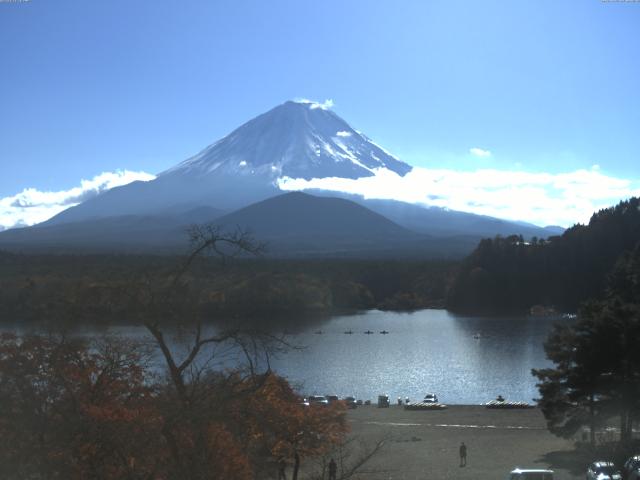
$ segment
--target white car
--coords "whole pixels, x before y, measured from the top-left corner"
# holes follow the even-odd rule
[[[508,480],[553,480],[553,476],[554,472],[552,470],[542,469],[525,469],[517,467],[511,471],[509,475]]]
[[[596,461],[589,465],[587,471],[586,476],[586,480],[622,480],[622,476],[620,471],[616,468],[614,463],[609,461]]]

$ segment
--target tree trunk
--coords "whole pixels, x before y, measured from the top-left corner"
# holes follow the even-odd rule
[[[594,397],[592,393],[589,399],[589,403],[590,425],[590,444],[592,449],[595,448],[595,420],[594,401]]]
[[[294,466],[292,480],[297,480],[298,478],[298,474],[300,463],[300,458],[297,452],[297,450],[294,454]]]
[[[628,444],[632,441],[633,433],[632,427],[633,423],[633,417],[631,408],[624,407],[621,416],[621,433],[620,440],[622,444]]]

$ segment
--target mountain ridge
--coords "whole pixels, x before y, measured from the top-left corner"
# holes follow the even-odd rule
[[[82,246],[81,238],[92,244],[131,246],[137,240],[142,248],[150,244],[162,245],[161,233],[166,236],[164,246],[171,247],[176,243],[178,228],[188,223],[199,223],[230,215],[240,219],[239,210],[259,203],[283,194],[277,181],[284,177],[313,178],[323,177],[360,178],[374,175],[385,169],[404,176],[413,168],[396,158],[331,111],[316,104],[289,101],[253,118],[193,156],[162,172],[153,181],[138,181],[108,190],[34,227],[22,229],[20,233],[0,232],[0,244],[20,238],[25,245],[50,244],[55,237],[57,247]],[[341,205],[361,220],[360,231],[373,233],[375,227],[390,222],[404,230],[395,236],[415,239],[417,235],[464,238],[464,248],[455,250],[459,253],[468,247],[468,241],[486,236],[517,234],[545,237],[550,233],[543,229],[489,217],[392,201],[359,199],[340,193],[323,192],[322,197],[341,197],[352,202]],[[319,200],[312,205],[306,196],[291,197],[306,200],[309,211],[302,215],[298,211],[299,225],[306,224],[307,236],[290,221],[285,227],[281,217],[295,210],[276,201],[259,222],[263,231],[282,239],[281,232],[273,231],[274,225],[281,225],[280,230],[290,229],[298,239],[322,236],[321,224],[326,232],[334,232],[332,242],[338,245],[339,224],[346,233],[354,226],[340,221],[341,210]],[[332,250],[317,242],[309,241],[315,250]],[[364,242],[353,237],[348,243],[350,249]],[[308,223],[306,216],[319,215],[315,223]],[[356,214],[355,203],[366,209]],[[333,219],[324,218],[332,210]]]
[[[304,257],[411,258],[459,258],[468,253],[480,238],[461,236],[441,239],[413,232],[398,225],[385,217],[349,200],[339,198],[319,197],[300,192],[289,192],[253,204],[226,215],[209,219],[201,216],[210,212],[216,216],[219,212],[206,209],[194,209],[192,214],[198,216],[197,223],[207,222],[219,227],[224,231],[242,230],[251,233],[258,242],[267,242],[267,256],[294,258]],[[178,216],[170,217],[131,215],[123,215],[59,224],[48,224],[5,232],[0,235],[0,247],[10,251],[60,253],[78,252],[83,253],[182,253],[188,245],[187,224]]]

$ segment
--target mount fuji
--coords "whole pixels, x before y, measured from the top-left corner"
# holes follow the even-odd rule
[[[174,213],[205,205],[228,211],[236,209],[281,193],[277,185],[278,179],[284,177],[309,179],[330,177],[359,178],[374,175],[377,169],[388,169],[403,176],[413,168],[400,161],[350,126],[336,114],[316,103],[289,101],[249,121],[194,156],[157,175],[157,179],[147,182],[136,182],[110,190],[86,202],[62,212],[45,223],[51,225],[95,218],[123,215],[158,214],[170,209]]]
[[[315,196],[283,194],[277,185],[284,177],[309,179],[333,177],[355,179],[390,171],[402,177],[412,170],[411,166],[401,161],[355,129],[333,112],[316,103],[288,101],[249,121],[195,155],[161,173],[153,180],[116,187],[67,210],[37,226],[0,232],[0,248],[58,251],[173,251],[184,246],[185,238],[184,230],[189,224],[210,222],[253,230],[283,254],[342,254],[374,253],[416,252],[433,256],[464,255],[484,236],[517,234],[545,237],[550,233],[537,226],[433,207],[428,208],[396,201],[368,200],[338,192],[314,191]],[[329,201],[319,197],[339,197]]]

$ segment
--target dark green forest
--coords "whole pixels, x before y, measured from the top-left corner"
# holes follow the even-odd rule
[[[447,295],[447,309],[460,312],[493,314],[526,312],[534,305],[551,307],[560,312],[575,312],[584,300],[602,297],[608,277],[617,261],[634,248],[640,241],[640,199],[632,198],[613,207],[602,210],[594,214],[587,225],[577,225],[569,229],[561,236],[526,241],[520,236],[499,237],[482,240],[472,254],[463,261]]]
[[[222,261],[211,258],[203,258],[193,265],[188,277],[192,294],[197,291],[194,301],[198,303],[204,319],[215,320],[249,319],[264,322],[272,322],[278,317],[295,317],[295,322],[303,322],[305,318],[333,313],[375,308],[394,310],[411,310],[430,307],[443,307],[448,286],[452,280],[456,263],[448,261],[367,260],[275,260],[266,258],[240,259]],[[129,322],[136,302],[132,295],[144,285],[162,284],[182,262],[181,257],[121,255],[24,255],[0,252],[0,320],[7,322],[54,322],[73,323]]]

